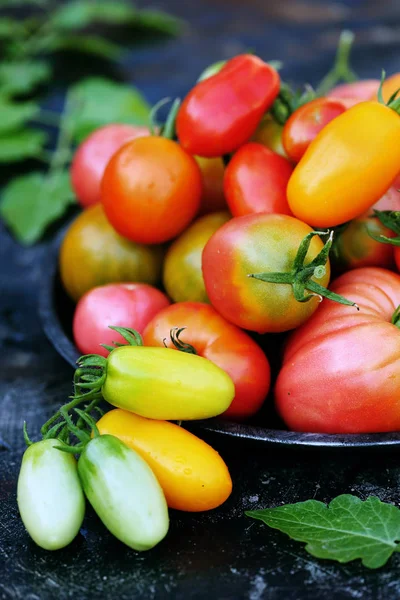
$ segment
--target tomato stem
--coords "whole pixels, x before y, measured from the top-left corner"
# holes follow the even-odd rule
[[[170,334],[170,338],[172,343],[175,347],[178,350],[185,353],[197,355],[197,352],[193,345],[184,342],[180,339],[180,335],[187,327],[176,327],[171,329]]]
[[[355,72],[351,69],[349,60],[352,46],[354,41],[354,33],[348,30],[344,30],[340,35],[336,54],[333,66],[321,81],[317,88],[317,92],[319,96],[323,96],[325,94],[341,81],[348,82],[352,82],[358,80],[358,77]]]
[[[293,262],[293,269],[289,272],[280,272],[249,274],[248,276],[264,282],[291,285],[293,290],[293,295],[298,302],[306,302],[314,297],[318,297],[321,302],[324,297],[342,304],[355,307],[359,310],[357,304],[333,292],[317,283],[313,279],[321,279],[325,274],[326,270],[326,266],[333,240],[333,231],[329,232],[313,231],[306,235],[300,243],[297,253]],[[318,255],[308,264],[304,264],[312,240],[315,235],[329,235],[328,239]]]
[[[24,421],[23,426],[23,432],[24,440],[27,446],[29,446],[33,444],[32,440],[30,439],[28,434],[27,431],[27,426],[26,421]]]

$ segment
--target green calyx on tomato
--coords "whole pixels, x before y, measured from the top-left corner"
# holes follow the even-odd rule
[[[185,353],[197,355],[198,354],[196,350],[193,345],[184,342],[180,339],[180,335],[187,327],[176,327],[170,330],[170,338],[172,343],[176,349],[180,351]],[[165,342],[164,338],[164,343],[165,347],[167,347]]]
[[[180,107],[181,102],[179,98],[176,98],[173,102],[168,114],[166,120],[164,124],[161,128],[158,135],[167,139],[173,140],[176,136],[175,135],[175,124],[178,111]],[[152,107],[149,118],[149,128],[152,136],[157,135],[157,131],[156,116],[159,109],[163,106],[171,101],[171,98],[163,98]]]
[[[392,238],[385,236],[381,235],[375,236],[372,232],[368,231],[369,235],[375,240],[379,242],[390,244],[396,246],[400,246],[400,211],[384,211],[374,210],[374,214],[384,226],[396,233],[397,237]]]
[[[301,242],[293,262],[293,269],[289,272],[280,272],[249,274],[248,276],[265,282],[291,285],[293,290],[293,295],[298,302],[307,302],[313,297],[318,296],[322,302],[323,297],[345,305],[356,307],[359,311],[357,304],[335,293],[315,282],[312,278],[320,279],[326,274],[326,266],[333,240],[333,232],[330,232],[328,239],[320,252],[311,262],[306,265],[304,263],[312,238],[317,235],[328,235],[328,232],[313,231],[306,235]]]
[[[391,321],[391,323],[400,329],[400,304],[396,309],[392,316]]]
[[[378,102],[400,114],[400,99],[398,97],[400,91],[399,87],[390,97],[386,103],[383,96],[383,86],[385,82],[386,74],[385,70],[382,70],[381,80],[377,95]]]
[[[306,84],[304,91],[295,91],[285,82],[281,81],[280,91],[270,110],[270,112],[275,121],[280,125],[284,125],[291,115],[300,107],[315,99],[317,95],[314,89],[310,86]]]

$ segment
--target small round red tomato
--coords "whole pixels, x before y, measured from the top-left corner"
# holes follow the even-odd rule
[[[198,211],[202,192],[201,173],[196,161],[174,141],[156,136],[148,136],[133,140],[124,145],[112,158],[108,164],[102,180],[102,203],[107,217],[114,228],[123,236],[138,243],[149,244],[163,243],[177,236],[187,227]]]
[[[61,279],[64,287],[71,298],[76,301],[86,292],[96,286],[114,282],[141,282],[151,284],[159,283],[161,276],[164,252],[160,246],[146,246],[132,242],[120,236],[108,222],[101,204],[96,204],[79,214],[68,229],[61,246],[59,260]]]
[[[224,210],[227,210],[227,204],[225,199],[223,187],[224,173],[225,169],[222,157],[211,158],[207,158],[195,156],[195,159],[200,168],[202,177],[203,189],[198,217],[199,216]]]
[[[287,158],[287,155],[283,146],[282,141],[283,126],[278,123],[268,112],[262,119],[250,141],[260,143],[281,156]]]
[[[100,344],[112,345],[113,341],[121,343],[126,343],[120,334],[110,329],[110,325],[114,326],[132,328],[141,333],[152,318],[161,310],[170,304],[168,298],[159,290],[149,285],[137,283],[117,283],[94,288],[86,293],[79,301],[76,307],[73,320],[73,336],[78,349],[84,354],[99,354],[106,357],[109,352]]]
[[[201,265],[203,249],[210,238],[221,226],[231,218],[229,212],[220,212],[203,216],[195,221],[172,243],[167,252],[164,263],[163,272],[163,283],[168,294],[174,302],[192,301],[209,302],[205,289]]]
[[[122,124],[117,123],[104,126],[98,129],[88,136],[79,146],[74,156],[71,166],[71,181],[73,189],[81,206],[85,208],[101,201],[101,181],[106,167],[113,154],[125,143],[129,140],[138,137],[150,135],[147,127]]]
[[[263,115],[271,106],[279,92],[280,82],[279,75],[275,69],[254,55],[244,54],[228,60],[216,74],[196,84],[183,101],[177,116],[176,127],[179,140],[182,146],[192,154],[207,157],[216,157],[232,152],[249,139],[255,131]]]
[[[361,310],[355,311],[336,303],[324,302],[307,323],[291,334],[285,348],[284,361],[276,383],[275,394],[277,409],[289,428],[298,431],[335,433],[368,433],[400,430],[400,338],[399,325],[391,322],[400,303],[400,276],[388,270],[371,267],[350,271],[342,275],[332,284],[331,289],[354,300]]]
[[[224,180],[224,186],[225,196],[230,210],[234,216],[263,212],[272,213],[291,214],[286,197],[286,190],[288,182],[293,170],[291,163],[285,158],[277,154],[263,145],[252,142],[244,145],[236,152],[226,168]]]
[[[210,305],[193,302],[184,302],[169,306],[157,314],[147,326],[143,334],[144,344],[150,346],[163,346],[165,341],[168,347],[174,348],[170,333],[175,328],[186,327],[180,334],[179,339],[183,344],[189,344],[197,354],[210,360],[229,374],[235,385],[235,396],[230,406],[221,416],[235,420],[244,420],[259,410],[267,395],[270,383],[270,369],[268,361],[262,350],[250,336],[234,325],[228,322]]]
[[[328,123],[341,114],[347,109],[341,101],[325,98],[318,98],[305,104],[296,110],[288,119],[283,129],[282,139],[283,145],[288,156],[295,162],[299,161],[307,149],[310,144],[317,135]]]
[[[317,308],[319,299],[315,296],[304,302],[296,301],[291,284],[265,282],[248,276],[252,274],[284,272],[291,273],[294,266],[294,260],[301,242],[312,230],[308,225],[291,216],[275,214],[253,214],[234,218],[221,227],[208,241],[203,251],[202,268],[206,291],[211,302],[218,312],[228,320],[240,327],[261,333],[285,331],[297,327],[309,318]],[[319,253],[324,246],[319,236],[313,236],[303,264],[309,264]],[[318,282],[322,286],[326,287],[329,281],[330,271],[329,261]]]
[[[371,79],[369,80],[363,80],[337,85],[327,93],[327,97],[340,98],[357,98],[359,102],[369,100],[373,94],[377,92],[380,82],[378,79]]]

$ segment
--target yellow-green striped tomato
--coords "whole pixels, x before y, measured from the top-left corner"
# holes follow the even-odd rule
[[[77,470],[77,463],[72,454],[58,450],[55,446],[62,446],[62,441],[55,439],[47,439],[33,444],[27,448],[23,457],[18,481],[17,500],[21,518],[29,534],[37,545],[47,550],[56,550],[67,546],[75,537],[79,531],[84,517],[85,509],[85,501]]]
[[[85,447],[78,462],[78,471],[86,496],[107,529],[117,538],[131,548],[138,551],[149,550],[159,543],[167,534],[169,526],[168,509],[164,494],[156,477],[149,466],[141,456],[112,435],[102,435],[92,439]]]

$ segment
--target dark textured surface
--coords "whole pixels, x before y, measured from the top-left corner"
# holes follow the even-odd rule
[[[39,549],[29,540],[18,517],[15,499],[16,480],[23,447],[21,429],[24,418],[29,422],[31,436],[70,392],[72,371],[45,339],[37,317],[37,298],[42,260],[52,251],[51,238],[32,249],[21,249],[2,228],[0,234],[0,436],[9,447],[0,451],[0,598],[23,598],[27,600],[106,598],[161,598],[276,599],[361,598],[365,600],[394,600],[400,597],[399,571],[400,557],[396,554],[385,567],[373,573],[357,563],[343,566],[313,559],[301,546],[282,535],[244,517],[244,509],[268,506],[315,497],[327,501],[339,493],[352,492],[364,498],[371,494],[396,504],[400,503],[398,454],[335,454],[318,451],[284,453],[277,448],[265,451],[249,448],[245,453],[240,445],[219,447],[231,470],[234,482],[234,493],[226,505],[211,514],[188,515],[172,513],[171,533],[161,545],[149,553],[138,555],[122,546],[105,531],[95,516],[89,511],[81,534],[68,549],[52,554]],[[169,41],[157,48],[145,48],[127,56],[122,68],[125,76],[139,84],[152,103],[161,96],[183,94],[200,70],[209,63],[251,47],[265,58],[283,58],[287,65],[285,76],[299,82],[307,79],[313,83],[324,73],[332,58],[338,32],[345,26],[355,29],[360,37],[354,55],[354,65],[361,75],[376,77],[384,65],[389,73],[400,69],[400,5],[399,1],[351,0],[344,2],[250,1],[206,0],[191,2],[160,0],[156,3],[188,19],[191,28],[180,41]],[[58,108],[60,98],[56,93],[49,103]]]

